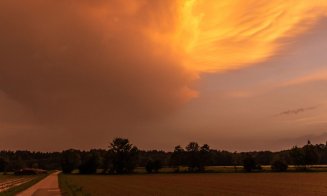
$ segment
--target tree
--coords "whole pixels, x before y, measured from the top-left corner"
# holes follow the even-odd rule
[[[77,150],[71,149],[70,150],[66,150],[62,152],[62,156],[61,163],[63,173],[70,173],[75,169],[77,169],[81,162],[81,158],[79,152]]]
[[[89,174],[96,173],[98,168],[100,164],[100,157],[98,153],[96,152],[88,152],[83,158],[80,166],[79,167],[79,172],[82,174]]]
[[[318,159],[318,155],[316,151],[314,146],[312,145],[310,141],[308,141],[307,145],[306,145],[303,147],[304,159],[305,166],[312,165],[316,163],[317,163]]]
[[[318,153],[315,148],[316,147],[312,145],[310,141],[308,141],[308,143],[302,148],[298,148],[297,146],[293,147],[290,151],[290,155],[294,164],[295,165],[299,167],[299,166],[303,166],[302,170],[303,169],[307,169],[307,166],[310,165],[317,163],[319,158]]]
[[[0,157],[0,172],[6,172],[9,164],[9,162],[6,158],[2,157]]]
[[[179,166],[183,165],[184,164],[184,160],[185,150],[179,145],[175,147],[173,152],[170,158],[170,166],[175,167],[175,172],[178,172],[179,170]]]
[[[248,154],[243,161],[243,166],[245,170],[245,171],[250,172],[256,169],[258,169],[261,167],[259,166],[258,166],[254,158],[249,154]]]
[[[205,145],[201,146],[199,154],[200,158],[199,165],[199,171],[203,171],[205,170],[205,166],[209,164],[211,160],[211,157],[210,148],[208,144],[203,144]]]
[[[296,146],[295,146],[290,150],[290,154],[289,152],[291,158],[294,165],[298,166],[305,165],[304,156],[304,154],[302,150]]]
[[[111,144],[110,143],[108,154],[108,160],[109,160],[107,164],[109,164],[108,169],[109,167],[110,172],[117,173],[128,173],[132,172],[135,168],[137,163],[138,157],[138,151],[137,147],[136,147],[131,144],[130,144],[128,139],[120,138],[115,138]]]
[[[194,142],[190,142],[186,147],[186,158],[187,164],[189,171],[193,172],[194,171],[199,171],[201,166],[200,165],[199,147],[198,143]]]
[[[201,172],[205,170],[205,166],[210,162],[210,147],[206,144],[200,147],[197,142],[190,142],[186,147],[186,158],[187,164],[189,171],[193,172],[194,171]]]

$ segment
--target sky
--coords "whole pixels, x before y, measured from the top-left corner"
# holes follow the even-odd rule
[[[1,0],[0,8],[0,148],[7,150],[21,149],[47,151],[58,151],[70,148],[86,149],[107,147],[114,137],[125,137],[141,149],[158,149],[170,151],[177,145],[183,146],[192,141],[209,144],[212,148],[234,151],[267,150],[279,150],[305,144],[307,140],[317,143],[325,143],[327,139],[327,57],[325,53],[327,46],[327,0],[310,1],[304,0],[233,0],[227,1],[205,0],[137,0],[129,1],[111,0],[83,1]]]

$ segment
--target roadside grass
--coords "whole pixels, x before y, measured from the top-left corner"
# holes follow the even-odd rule
[[[58,176],[59,178],[59,186],[61,190],[62,195],[65,196],[89,196],[92,194],[89,194],[83,191],[83,187],[72,183],[67,177],[67,174],[60,173]]]
[[[32,186],[43,179],[47,176],[49,175],[47,174],[42,174],[38,175],[33,179],[25,183],[15,187],[13,187],[5,191],[0,193],[0,196],[12,196],[17,194],[18,193],[23,191]]]

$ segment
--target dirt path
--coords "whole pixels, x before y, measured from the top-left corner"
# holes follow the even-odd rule
[[[58,174],[61,172],[56,172],[51,174],[42,180],[26,190],[18,194],[18,196],[61,196],[58,180]]]

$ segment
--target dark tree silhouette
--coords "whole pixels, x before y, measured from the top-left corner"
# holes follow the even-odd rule
[[[8,159],[4,158],[5,157],[0,157],[0,172],[6,172],[8,168],[9,164],[9,163]]]
[[[271,165],[272,172],[273,171],[283,172],[286,171],[288,169],[288,165],[285,161],[281,159],[276,159],[278,160],[274,160]]]
[[[185,151],[181,146],[176,146],[170,158],[170,166],[175,167],[177,173],[179,170],[179,166],[187,166],[189,172],[199,172],[204,171],[205,167],[205,166],[210,164],[212,160],[211,158],[215,151],[211,151],[209,146],[206,144],[200,147],[197,142],[191,142],[185,147]]]
[[[306,168],[310,165],[316,164],[318,162],[319,156],[318,152],[319,146],[313,146],[309,140],[308,142],[303,148],[293,147],[290,151],[290,155],[292,159],[294,166],[295,164],[298,168],[299,169],[308,169]]]
[[[154,160],[156,161],[149,160],[146,165],[145,168],[148,173],[152,173],[153,172],[158,173],[159,171],[162,167],[161,161],[159,160]]]
[[[151,160],[149,160],[146,165],[145,168],[148,173],[152,173],[153,171],[153,161]]]
[[[108,169],[109,167],[109,172],[114,173],[128,173],[132,172],[135,168],[137,164],[138,156],[138,151],[137,147],[136,147],[131,144],[130,144],[128,139],[120,138],[115,138],[111,144],[110,143],[108,154],[108,160],[107,164],[109,164]]]
[[[158,173],[161,168],[162,168],[162,164],[160,160],[155,160],[153,163],[153,168],[154,172]]]
[[[81,162],[81,158],[79,152],[79,151],[72,149],[64,151],[63,150],[62,155],[61,164],[63,173],[70,173],[75,169],[77,169]]]
[[[202,146],[201,146],[199,154],[199,171],[203,171],[205,170],[205,166],[209,165],[211,161],[211,153],[209,145],[205,144]]]
[[[295,146],[290,150],[289,154],[291,158],[294,165],[299,166],[304,166],[305,164],[304,158],[304,154],[302,150],[303,149],[301,149],[296,146]]]
[[[277,152],[264,151],[244,152],[232,152],[210,149],[208,145],[199,146],[196,142],[192,142],[187,146],[186,150],[180,146],[176,146],[173,152],[168,152],[155,150],[143,151],[138,152],[137,148],[130,144],[126,139],[119,138],[114,140],[108,150],[103,149],[99,149],[88,151],[68,150],[61,152],[41,152],[19,151],[0,151],[0,161],[0,170],[6,170],[10,172],[16,171],[23,168],[37,168],[51,170],[62,168],[63,172],[69,173],[76,169],[80,169],[80,173],[94,173],[96,168],[103,169],[104,173],[127,173],[132,171],[135,166],[142,167],[146,167],[149,160],[151,160],[151,171],[156,173],[156,165],[154,160],[160,161],[160,165],[166,167],[170,166],[175,168],[177,172],[181,165],[189,168],[189,171],[195,172],[204,171],[205,166],[225,166],[233,166],[237,172],[237,166],[242,165],[248,168],[246,165],[253,165],[246,170],[252,171],[260,169],[259,165],[271,163],[273,171],[282,171],[288,163],[295,164],[297,169],[305,169],[309,166],[315,164],[327,164],[327,144],[319,144],[313,145],[310,141],[305,145],[301,147],[294,147],[290,149]],[[101,157],[91,156],[93,152]],[[271,158],[278,157],[282,162]],[[255,159],[255,165],[251,159]],[[98,157],[100,163],[98,166]],[[247,158],[250,154],[251,158]]]
[[[199,147],[198,143],[194,142],[190,142],[186,147],[186,158],[188,169],[191,172],[197,171],[201,170],[201,162],[199,154],[200,147]]]
[[[312,165],[318,162],[318,154],[315,149],[315,148],[311,143],[309,140],[306,146],[305,144],[304,148],[303,146],[304,160],[305,166]]]
[[[96,173],[98,168],[100,165],[100,155],[96,152],[90,152],[86,154],[85,154],[82,159],[81,165],[79,167],[79,172],[82,174],[91,174]]]
[[[248,154],[243,161],[243,166],[245,170],[245,171],[250,172],[259,168],[259,167],[256,162],[254,158],[249,154]]]
[[[173,152],[170,158],[170,166],[175,168],[175,172],[178,172],[179,170],[179,166],[180,166],[184,165],[185,155],[185,150],[179,145],[175,147]]]

